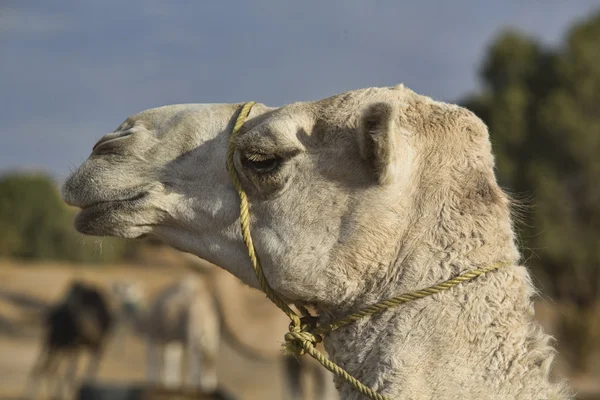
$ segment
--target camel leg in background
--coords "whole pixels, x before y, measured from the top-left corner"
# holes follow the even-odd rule
[[[116,351],[119,355],[125,359],[127,358],[127,348],[126,343],[127,345],[128,330],[123,321],[119,320],[116,324],[112,338],[111,342],[114,343],[115,348],[116,346]]]
[[[32,368],[28,378],[25,390],[24,398],[29,399],[34,399],[42,385],[43,381],[46,381],[49,393],[50,387],[58,366],[58,355],[55,350],[44,347],[40,352],[40,353]]]
[[[31,370],[27,379],[26,385],[23,398],[28,399],[34,399],[38,391],[41,384],[41,380],[44,368],[44,365],[48,362],[49,354],[48,350],[46,348],[42,348]]]
[[[197,342],[197,340],[188,340],[186,351],[186,375],[185,384],[191,388],[204,391],[206,393],[210,393],[216,390],[218,384],[217,369],[217,354],[213,354],[209,349],[203,348],[202,344]]]
[[[284,399],[289,400],[300,400],[304,399],[304,392],[302,383],[302,372],[304,367],[301,363],[301,361],[294,357],[290,356],[284,356],[283,360],[284,366],[285,381],[284,388]]]
[[[156,341],[150,337],[146,337],[146,353],[145,366],[146,364],[145,373],[147,382],[154,386],[160,386],[162,383],[162,379],[161,374],[163,362],[163,344]]]
[[[51,364],[49,369],[46,371],[47,383],[47,398],[55,400],[65,400],[61,398],[56,396],[57,389],[60,385],[63,378],[61,375],[60,366],[66,358],[63,350],[56,353]]]
[[[84,376],[83,382],[89,381],[93,381],[96,377],[98,372],[98,369],[104,353],[104,347],[100,345],[97,349],[92,350],[91,357],[86,370]]]
[[[63,375],[57,379],[57,382],[54,391],[54,397],[52,398],[63,400],[69,398],[74,392],[76,385],[76,378],[77,368],[79,353],[76,349],[67,354],[66,358],[68,361],[67,369]]]
[[[174,388],[180,387],[182,382],[181,378],[181,374],[183,355],[183,344],[179,342],[169,342],[164,347],[163,379],[165,387]]]
[[[210,393],[216,390],[218,385],[217,364],[221,332],[218,315],[218,311],[212,302],[201,303],[201,308],[197,303],[192,308],[187,327],[186,343],[187,362],[187,384],[196,389],[200,389],[206,393]]]

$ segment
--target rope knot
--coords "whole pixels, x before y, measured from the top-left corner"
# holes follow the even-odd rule
[[[304,318],[293,318],[289,326],[289,332],[285,334],[284,339],[285,339],[284,350],[287,355],[300,356],[304,355],[309,347],[314,347],[322,341],[322,337],[318,334],[313,333],[312,331],[316,326],[316,321],[314,318],[306,317]]]

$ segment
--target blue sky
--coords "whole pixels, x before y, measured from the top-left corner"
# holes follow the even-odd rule
[[[87,157],[95,140],[117,127],[126,117],[147,108],[175,103],[230,102],[253,100],[274,106],[296,101],[314,100],[355,88],[404,84],[416,91],[443,100],[456,100],[477,88],[477,71],[488,44],[503,28],[514,27],[549,44],[557,44],[569,25],[600,7],[599,1],[578,0],[428,1],[339,0],[333,1],[159,1],[149,0],[47,1],[3,0],[0,5],[0,172],[13,169],[42,169],[60,180]]]

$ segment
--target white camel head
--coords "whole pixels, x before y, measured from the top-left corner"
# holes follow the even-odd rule
[[[251,226],[257,252],[270,285],[289,300],[310,303],[323,308],[343,308],[387,296],[387,286],[400,282],[433,283],[454,273],[449,258],[447,270],[439,272],[439,264],[448,253],[474,265],[517,260],[507,201],[494,176],[494,164],[486,127],[475,115],[465,109],[420,96],[401,85],[393,88],[371,88],[351,91],[318,101],[292,104],[275,109],[256,103],[235,143],[235,166],[250,201]],[[89,159],[66,181],[62,192],[66,203],[82,208],[74,224],[81,233],[137,238],[152,234],[175,248],[195,254],[225,269],[253,287],[257,285],[239,230],[239,200],[226,171],[226,152],[233,123],[242,104],[195,104],[168,106],[147,110],[131,117],[97,142]]]
[[[144,287],[141,282],[128,280],[116,280],[111,283],[110,288],[110,292],[115,304],[117,310],[124,319],[132,319],[139,316],[139,315],[146,306],[146,295]]]

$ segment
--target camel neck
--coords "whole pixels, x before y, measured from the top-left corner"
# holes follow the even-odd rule
[[[541,392],[561,399],[560,388],[549,383],[548,375],[554,352],[548,343],[550,338],[541,331],[534,319],[531,298],[533,291],[527,272],[521,267],[510,267],[491,273],[442,293],[411,302],[332,332],[325,340],[326,349],[333,360],[360,381],[378,391],[395,399],[464,398],[504,399],[509,398],[536,398]],[[344,382],[338,381],[341,398],[360,400],[360,395]],[[522,382],[517,388],[512,380],[518,378]]]
[[[142,336],[146,336],[147,324],[148,312],[149,312],[147,308],[141,305],[136,305],[126,309],[124,316],[126,321],[129,321],[134,330],[135,334]]]

